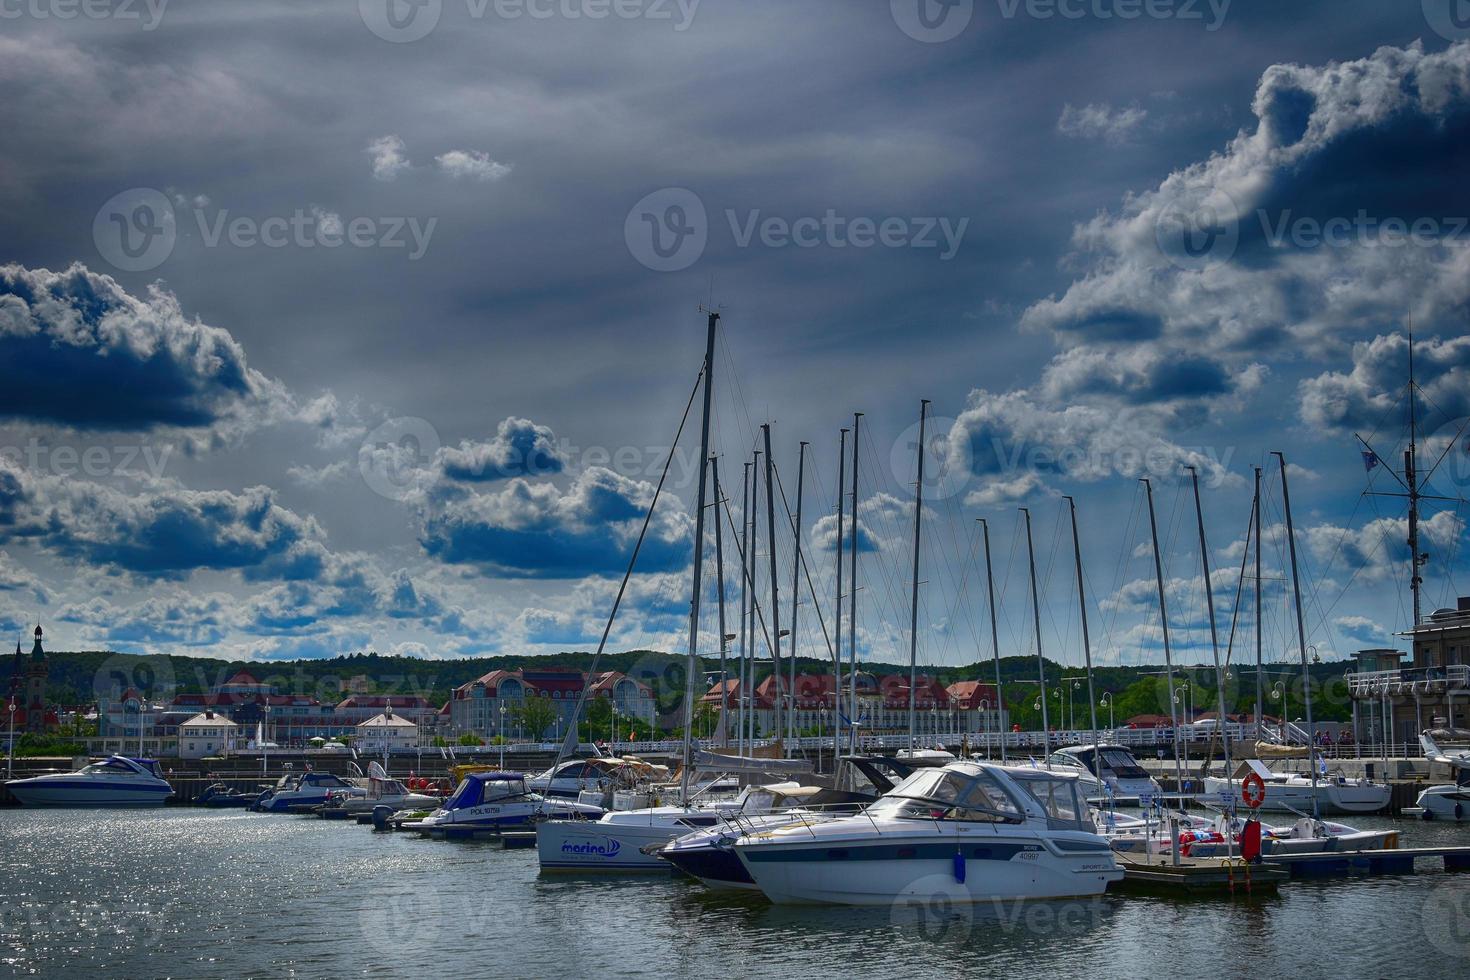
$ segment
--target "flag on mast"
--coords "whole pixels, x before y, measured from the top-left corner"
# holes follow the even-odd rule
[[[1361,452],[1365,470],[1371,472],[1381,462],[1374,451],[1365,450]]]

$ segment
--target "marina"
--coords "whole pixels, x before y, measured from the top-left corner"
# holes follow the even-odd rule
[[[771,905],[755,897],[713,892],[671,875],[631,877],[540,875],[533,850],[503,850],[494,842],[431,840],[288,816],[173,808],[152,812],[14,810],[0,816],[0,847],[19,855],[0,934],[6,971],[66,975],[103,969],[114,975],[280,975],[295,972],[348,976],[387,970],[415,970],[450,955],[471,937],[478,950],[536,945],[531,964],[486,966],[487,976],[645,973],[695,977],[711,958],[753,970],[776,959],[794,974],[828,970],[831,942],[842,941],[847,975],[880,978],[898,971],[969,972],[1022,957],[1039,973],[1129,975],[1159,970],[1211,971],[1223,956],[1273,963],[1273,971],[1310,973],[1326,954],[1340,975],[1391,975],[1406,958],[1428,980],[1464,976],[1463,904],[1470,896],[1470,876],[1443,872],[1423,860],[1416,875],[1280,882],[1278,889],[1184,897],[1176,890],[1108,893],[1082,901],[963,906],[900,903],[880,909],[831,909]],[[1324,955],[1321,931],[1335,921],[1398,923],[1362,941],[1337,943]],[[1447,825],[1403,823],[1406,844],[1447,847],[1463,838]],[[1167,935],[1167,950],[1138,936]]]

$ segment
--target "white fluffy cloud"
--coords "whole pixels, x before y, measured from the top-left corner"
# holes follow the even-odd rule
[[[451,177],[470,179],[485,182],[497,181],[510,174],[512,166],[496,161],[483,151],[467,150],[452,150],[435,157],[435,161],[442,171]]]

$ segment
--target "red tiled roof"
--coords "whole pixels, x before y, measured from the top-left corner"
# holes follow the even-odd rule
[[[968,710],[979,709],[982,699],[991,708],[999,707],[994,685],[979,681],[960,681],[948,686],[947,691],[953,707]]]

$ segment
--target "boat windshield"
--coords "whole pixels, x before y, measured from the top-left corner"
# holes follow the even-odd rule
[[[1111,771],[1117,778],[1130,779],[1143,779],[1148,777],[1147,771],[1143,769],[1128,750],[1120,748],[1105,748],[1100,751],[1104,768]]]
[[[117,775],[125,774],[132,775],[138,774],[138,767],[120,758],[111,758],[104,761],[90,764],[80,770],[80,774]]]
[[[445,810],[461,809],[527,795],[525,781],[501,779],[497,780],[477,779],[472,776],[466,778],[444,805]]]
[[[1076,780],[1057,776],[1043,771],[1029,772],[1012,772],[1013,779],[1046,811],[1050,829],[1088,829],[1084,825],[1076,791]]]
[[[1090,768],[1093,754],[1091,750],[1084,750],[1075,754],[1062,751],[1052,753],[1048,760],[1050,765],[1072,768]]]
[[[944,769],[940,770],[920,770],[905,780],[890,793],[871,805],[868,812],[876,816],[992,822],[1020,822],[1023,818],[1023,810],[992,775],[982,772],[978,774]]]

